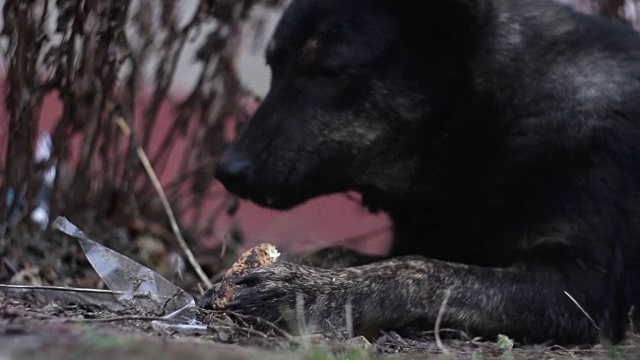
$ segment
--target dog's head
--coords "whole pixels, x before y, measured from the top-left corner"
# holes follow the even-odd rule
[[[286,209],[319,195],[354,189],[361,185],[384,187],[404,186],[414,170],[413,162],[437,126],[434,121],[424,121],[447,106],[447,100],[460,74],[455,70],[464,39],[446,31],[451,27],[460,31],[460,21],[445,21],[442,14],[418,15],[409,3],[422,3],[415,0],[386,1],[382,0],[293,0],[285,12],[266,51],[266,60],[271,69],[272,77],[269,92],[242,134],[229,147],[217,169],[217,176],[230,191],[264,206]]]

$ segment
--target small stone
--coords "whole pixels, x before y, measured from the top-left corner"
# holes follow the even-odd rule
[[[349,339],[345,341],[345,344],[351,347],[366,350],[370,350],[372,346],[370,342],[363,336],[356,336],[356,337]]]

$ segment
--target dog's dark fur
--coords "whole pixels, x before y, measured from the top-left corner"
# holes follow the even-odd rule
[[[621,25],[580,14],[545,0],[294,0],[284,14],[266,54],[273,76],[270,91],[245,131],[228,150],[217,175],[230,191],[266,206],[285,210],[316,196],[348,190],[361,191],[366,207],[387,212],[395,224],[391,259],[340,269],[325,269],[282,261],[243,278],[228,308],[274,320],[290,317],[301,304],[307,322],[322,326],[345,325],[345,308],[349,308],[355,333],[373,334],[375,330],[432,329],[443,300],[448,297],[441,326],[491,338],[501,332],[524,342],[590,343],[602,336],[615,342],[623,337],[631,306],[640,303],[640,40],[635,32]],[[593,324],[576,303],[594,320]]]

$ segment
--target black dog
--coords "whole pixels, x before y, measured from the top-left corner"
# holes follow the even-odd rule
[[[216,173],[228,190],[265,206],[285,210],[316,196],[348,190],[361,191],[366,207],[387,212],[394,223],[394,243],[390,259],[353,267],[326,269],[283,261],[245,277],[227,308],[273,320],[293,317],[300,307],[306,320],[322,327],[343,326],[351,320],[355,333],[373,334],[375,330],[432,329],[445,298],[442,326],[492,338],[500,332],[524,342],[592,342],[603,336],[614,342],[623,338],[630,308],[640,302],[640,39],[636,33],[621,25],[576,13],[565,7],[543,0],[293,0],[284,15],[266,52],[272,75],[270,92],[244,132],[228,150]]]

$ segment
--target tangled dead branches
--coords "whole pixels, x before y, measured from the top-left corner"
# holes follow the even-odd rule
[[[161,173],[170,164],[173,169],[165,188],[169,199],[178,210],[189,209],[194,224],[205,199],[211,198],[214,166],[226,143],[224,129],[230,120],[248,116],[242,101],[252,96],[238,81],[234,67],[244,23],[255,6],[279,6],[282,1],[234,0],[168,0],[161,2],[150,0],[29,0],[6,0],[3,10],[5,22],[2,32],[7,67],[5,104],[9,120],[6,139],[6,156],[1,159],[0,223],[19,221],[35,207],[42,190],[44,171],[55,166],[56,176],[50,190],[51,218],[61,213],[81,213],[91,209],[95,217],[152,215],[157,209],[154,192],[135,152],[141,146],[147,153],[155,170]],[[50,98],[58,98],[62,106],[52,133],[52,154],[46,161],[34,162],[36,140],[43,115],[43,103]],[[197,75],[193,85],[182,97],[171,91],[180,75],[177,71],[179,61],[191,61]],[[187,47],[196,48],[194,59],[185,59]]]

